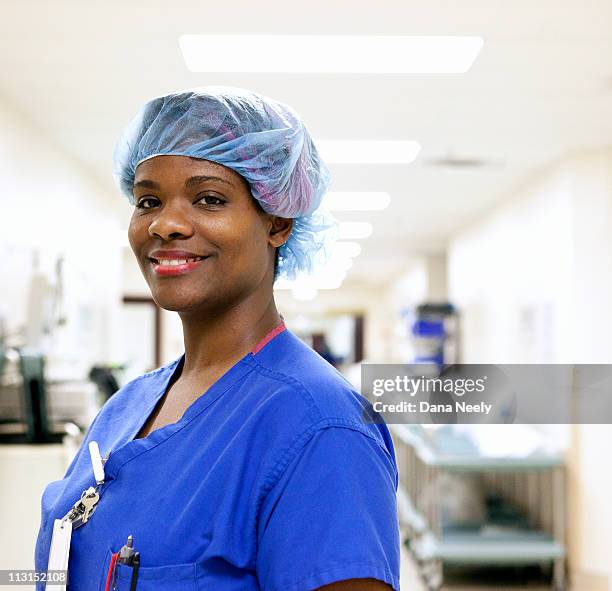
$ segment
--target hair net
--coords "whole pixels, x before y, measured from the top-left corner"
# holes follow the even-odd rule
[[[136,167],[143,161],[158,155],[182,155],[216,162],[237,172],[248,181],[253,196],[267,213],[294,219],[292,232],[287,242],[280,247],[277,273],[292,279],[299,271],[311,269],[313,257],[324,244],[327,230],[333,227],[333,219],[319,208],[331,179],[328,169],[320,158],[312,139],[300,118],[291,108],[279,102],[249,91],[231,87],[201,87],[165,95],[148,101],[127,127],[117,145],[114,156],[114,175],[123,193],[134,203],[133,188]]]

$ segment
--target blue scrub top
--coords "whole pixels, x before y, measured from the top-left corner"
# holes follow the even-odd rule
[[[137,591],[237,590],[305,591],[348,578],[376,578],[399,590],[399,533],[396,509],[397,471],[392,441],[385,425],[367,424],[362,420],[363,405],[370,406],[339,373],[283,325],[236,364],[186,409],[180,420],[151,432],[147,437],[134,439],[166,391],[174,373],[182,367],[184,356],[125,385],[105,404],[91,424],[84,441],[63,479],[49,484],[43,493],[41,526],[36,545],[36,569],[46,570],[54,518],[62,518],[85,489],[95,484],[87,443],[97,440],[103,457],[108,457],[98,507],[88,522],[73,532],[69,563],[69,591],[104,591],[112,554],[118,552],[131,533],[141,560]],[[121,564],[117,569],[116,590],[129,591],[131,567]]]

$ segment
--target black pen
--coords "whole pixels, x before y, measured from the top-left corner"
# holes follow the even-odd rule
[[[133,536],[129,534],[126,544],[121,549],[119,553],[118,562],[121,564],[132,567],[132,574],[130,586],[130,591],[135,591],[137,583],[139,566],[140,564],[140,553],[135,551],[133,545]],[[113,579],[113,589],[115,589],[115,579]]]
[[[137,583],[139,567],[140,563],[140,552],[135,552],[131,559],[132,570],[132,574],[130,586],[130,591],[135,591]]]

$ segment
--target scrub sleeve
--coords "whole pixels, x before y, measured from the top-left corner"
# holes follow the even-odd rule
[[[384,581],[398,590],[396,559],[393,543],[397,540],[395,504],[395,480],[392,460],[376,441],[354,426],[332,424],[318,428],[303,448],[297,451],[274,488],[268,495],[262,509],[259,536],[258,574],[262,589],[273,591],[294,591],[312,589],[340,580],[354,578],[374,578]]]

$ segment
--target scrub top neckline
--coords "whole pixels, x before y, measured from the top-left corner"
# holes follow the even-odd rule
[[[280,334],[286,331],[286,326],[281,316],[281,323],[266,334],[252,350],[232,366],[203,393],[194,400],[187,408],[180,419],[174,423],[168,424],[152,431],[144,438],[135,438],[141,430],[155,408],[160,399],[164,396],[174,376],[184,362],[185,353],[166,366],[166,371],[161,371],[162,379],[158,381],[155,387],[152,383],[153,396],[146,398],[147,407],[142,412],[142,418],[130,432],[128,439],[113,450],[109,450],[107,459],[104,465],[105,474],[108,480],[114,479],[122,466],[133,458],[158,445],[183,428],[219,398],[234,384],[253,370],[256,364],[253,357]]]

